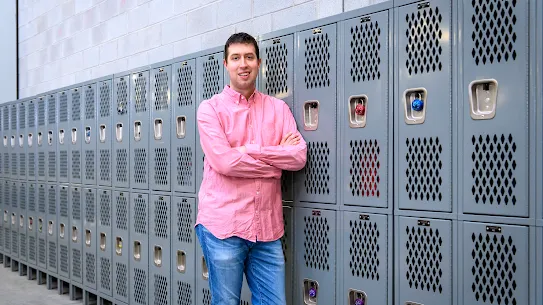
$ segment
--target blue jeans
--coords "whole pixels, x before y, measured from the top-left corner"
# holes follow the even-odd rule
[[[197,225],[195,230],[201,245],[209,274],[209,283],[211,294],[211,305],[239,305],[244,272],[251,292],[253,305],[286,305],[285,288],[285,268],[284,257],[280,240],[269,242],[251,242],[237,237],[233,237],[221,240],[217,238],[202,225]]]

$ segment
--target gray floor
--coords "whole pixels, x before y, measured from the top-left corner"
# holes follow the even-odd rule
[[[26,276],[19,276],[17,272],[12,272],[10,268],[4,268],[4,264],[0,264],[0,305],[55,305],[78,304],[82,304],[81,301],[70,301],[68,295],[59,295],[57,290],[47,290],[45,285],[38,285],[36,280],[29,281]]]

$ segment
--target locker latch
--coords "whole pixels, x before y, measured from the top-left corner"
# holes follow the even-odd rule
[[[154,262],[155,266],[160,267],[162,266],[162,247],[158,246],[154,246]]]
[[[54,227],[54,222],[52,221],[48,221],[48,233],[49,235],[53,235]]]
[[[121,256],[122,254],[123,241],[121,237],[116,237],[116,244],[115,251],[118,256]]]
[[[209,274],[208,270],[204,256],[203,255],[201,259],[202,269],[202,277],[204,280],[208,280],[209,278]]]
[[[60,129],[59,132],[59,144],[63,145],[64,143],[65,132],[64,129]]]
[[[91,247],[91,240],[92,234],[90,230],[88,229],[86,229],[85,232],[85,244],[87,247]]]
[[[53,143],[53,131],[51,130],[49,131],[48,132],[48,145],[50,145],[50,147]]]
[[[101,143],[105,143],[106,139],[106,126],[105,124],[101,124],[99,127],[99,140]]]
[[[366,126],[366,113],[367,103],[368,99],[366,95],[361,95],[359,96],[353,96],[349,98],[348,110],[349,112],[349,126],[352,128],[362,128]]]
[[[11,224],[12,226],[16,226],[16,214],[14,213],[12,213],[11,220]]]
[[[308,279],[304,279],[304,286],[303,284],[304,290],[304,304],[309,305],[317,305],[318,295],[318,286],[319,286],[318,282]]]
[[[39,218],[38,221],[38,232],[41,233],[42,233],[43,229],[43,219]]]
[[[427,90],[423,88],[415,88],[413,89],[408,89],[404,91],[404,107],[405,123],[410,125],[419,124],[423,124],[425,120],[426,111],[427,105]]]
[[[123,133],[122,135],[123,124],[121,123],[117,123],[116,126],[116,138],[117,142],[122,142],[122,141]]]
[[[141,140],[142,126],[142,125],[141,121],[135,121],[134,124],[134,137],[135,141],[139,141]]]
[[[72,226],[72,242],[77,243],[78,237],[78,230],[76,226]]]
[[[134,241],[133,253],[134,259],[134,260],[139,261],[141,260],[141,242],[137,241]]]
[[[19,227],[22,228],[24,228],[24,215],[20,215]]]
[[[33,145],[33,134],[31,133],[28,134],[28,140],[27,138],[28,143],[28,147],[32,147]]]
[[[91,141],[91,128],[90,126],[86,126],[85,129],[85,143],[89,144]]]
[[[184,251],[178,250],[177,253],[177,271],[181,273],[185,273],[186,271],[186,254]]]
[[[38,138],[37,143],[40,147],[42,145],[43,141],[43,136],[42,132],[38,132]]]
[[[477,120],[481,120],[494,119],[496,112],[497,97],[498,87],[498,82],[494,79],[486,79],[484,80],[480,80],[472,81],[469,86],[470,110],[470,114],[472,119]]]
[[[351,289],[349,290],[348,301],[349,299],[348,304],[351,305],[366,305],[367,303],[367,295],[365,292]]]
[[[163,120],[161,119],[155,119],[154,122],[154,136],[155,140],[160,140],[162,139],[163,129]]]
[[[4,222],[7,223],[8,223],[9,219],[8,212],[6,209],[4,212]]]
[[[61,223],[60,222],[59,231],[59,237],[62,239],[64,239],[65,235],[65,224]]]
[[[22,133],[19,137],[19,147],[20,147],[22,148],[24,144],[24,136]]]
[[[318,126],[319,118],[319,105],[320,105],[319,101],[313,100],[311,101],[306,101],[304,104],[303,108],[304,126],[304,130],[312,131],[313,130],[317,130]]]
[[[106,250],[107,238],[105,233],[101,232],[100,235],[100,249],[101,251],[105,251]]]
[[[29,231],[33,231],[33,217],[29,217],[28,220],[28,229]]]
[[[186,132],[186,116],[177,116],[176,119],[176,134],[179,139],[185,138]]]
[[[71,140],[72,144],[76,144],[77,142],[77,128],[72,128],[71,133]]]
[[[12,148],[15,147],[15,141],[16,143],[15,137],[13,134],[11,137],[11,141],[10,143]]]

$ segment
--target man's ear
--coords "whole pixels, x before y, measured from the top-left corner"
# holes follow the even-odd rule
[[[224,67],[227,67],[227,59],[225,59],[227,58],[223,59],[223,63]]]

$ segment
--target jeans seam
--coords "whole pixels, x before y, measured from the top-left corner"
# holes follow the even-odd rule
[[[254,267],[254,262],[253,264],[252,260],[249,260],[249,264],[253,274],[257,289],[259,293],[260,303],[260,305],[265,305],[262,291],[258,277],[257,278],[256,273]]]

